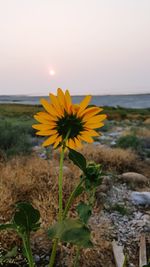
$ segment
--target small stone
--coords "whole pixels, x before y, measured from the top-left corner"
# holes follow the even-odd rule
[[[36,254],[34,256],[35,262],[39,262],[40,260],[40,256]]]
[[[150,118],[147,118],[144,122],[144,124],[149,125],[150,125]]]
[[[149,223],[150,221],[150,216],[146,214],[145,213],[142,217],[143,221],[147,223]]]
[[[112,141],[110,144],[111,146],[115,146],[116,145],[116,141]]]
[[[47,256],[46,257],[46,261],[49,261],[49,258],[51,257]]]
[[[127,183],[137,185],[142,185],[148,182],[148,178],[141,174],[133,172],[126,172],[128,173],[124,173],[118,177],[120,178],[120,179]]]
[[[135,205],[146,205],[150,206],[150,192],[132,192],[131,195],[131,199]]]

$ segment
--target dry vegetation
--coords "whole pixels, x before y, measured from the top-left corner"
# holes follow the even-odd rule
[[[13,205],[18,201],[31,201],[34,205],[40,209],[42,220],[44,224],[51,223],[55,217],[57,212],[57,191],[58,189],[57,180],[59,165],[59,151],[53,152],[52,160],[47,161],[39,158],[33,155],[29,157],[17,157],[7,162],[1,162],[0,184],[1,190],[1,199],[0,203],[1,217],[6,221],[10,219]],[[95,146],[89,145],[85,145],[82,152],[89,161],[95,161],[102,164],[104,170],[118,172],[118,173],[129,170],[137,170],[137,156],[132,152],[127,150],[107,148],[101,145]],[[65,200],[77,182],[79,175],[79,170],[68,161],[66,156],[64,170],[64,188]]]
[[[54,151],[52,157],[53,159],[48,161],[39,158],[33,155],[29,157],[17,157],[7,162],[1,162],[0,182],[1,196],[0,202],[1,220],[7,221],[11,218],[12,208],[16,202],[27,200],[32,202],[36,207],[40,209],[43,224],[47,225],[47,224],[51,223],[56,216],[57,212],[57,194],[58,186],[57,181],[59,166],[59,151]],[[99,145],[95,146],[91,145],[85,145],[82,150],[82,152],[86,157],[88,161],[95,161],[102,164],[104,171],[110,171],[114,173],[120,173],[126,171],[136,171],[139,167],[139,162],[137,156],[129,150],[125,150],[117,148],[109,148]],[[76,167],[70,163],[66,156],[64,170],[64,199],[67,199],[74,186],[78,182],[80,173],[77,167]]]
[[[135,127],[137,128],[132,128],[124,131],[123,135],[129,135],[133,134],[139,137],[146,138],[150,138],[150,129],[146,127]]]
[[[137,170],[137,164],[138,158],[134,152],[130,150],[125,150],[118,148],[111,148],[104,146],[100,145],[94,146],[85,145],[82,151],[82,152],[90,161],[92,160],[97,162],[98,163],[102,164],[104,170],[107,171],[111,171],[119,173],[122,172],[130,170],[131,171]]]
[[[0,165],[1,170],[0,175],[0,189],[1,193],[0,198],[0,208],[1,214],[0,219],[0,223],[8,222],[11,218],[14,208],[15,203],[19,201],[30,201],[35,207],[39,209],[41,215],[42,229],[33,236],[32,243],[36,251],[41,250],[49,251],[51,246],[50,242],[47,238],[46,234],[44,234],[44,230],[53,223],[56,218],[58,207],[58,202],[57,198],[58,186],[57,180],[59,167],[59,151],[54,151],[50,160],[43,160],[34,155],[27,157],[16,157],[9,161],[1,160]],[[86,157],[90,161],[94,160],[98,163],[102,164],[105,171],[119,173],[126,171],[138,170],[139,166],[139,162],[137,156],[129,150],[107,148],[104,146],[99,145],[95,146],[91,145],[85,145],[82,150],[82,152]],[[113,267],[113,258],[109,238],[107,239],[108,232],[106,222],[103,227],[102,224],[100,229],[95,225],[93,229],[94,242],[96,245],[95,249],[91,250],[85,250],[82,254],[82,266],[105,266],[105,262],[107,262],[107,267]],[[75,184],[78,182],[80,173],[79,169],[70,163],[65,156],[64,177],[63,183],[64,187],[64,200],[66,201]],[[0,241],[4,248],[11,248],[15,243],[20,244],[19,240],[14,233],[9,233],[6,231],[1,232]],[[68,267],[71,266],[71,262],[67,263],[67,259],[72,259],[71,254],[75,252],[69,248],[61,247],[59,256],[63,264],[64,259]],[[72,210],[72,215],[74,215],[74,207]]]

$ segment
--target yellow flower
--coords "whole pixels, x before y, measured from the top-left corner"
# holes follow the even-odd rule
[[[91,99],[91,96],[87,96],[82,100],[80,104],[73,104],[68,90],[65,91],[65,94],[59,87],[57,91],[57,96],[50,94],[50,103],[44,99],[39,100],[43,106],[45,111],[37,113],[34,117],[40,124],[34,124],[32,127],[37,130],[36,134],[43,136],[49,136],[49,138],[44,141],[43,146],[48,146],[52,144],[55,149],[62,144],[67,134],[69,134],[68,138],[66,142],[66,146],[73,149],[81,146],[82,141],[90,143],[94,142],[93,137],[100,135],[94,129],[102,127],[104,125],[102,121],[106,119],[106,115],[102,114],[99,114],[102,109],[98,107],[87,107]]]

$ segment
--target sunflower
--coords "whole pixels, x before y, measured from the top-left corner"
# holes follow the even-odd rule
[[[87,107],[91,99],[91,96],[87,96],[82,100],[80,104],[73,104],[71,98],[69,91],[67,89],[64,93],[59,87],[57,91],[57,97],[50,92],[49,98],[50,96],[50,103],[46,100],[42,98],[40,101],[45,110],[45,111],[37,113],[34,117],[40,124],[34,124],[32,127],[37,130],[36,135],[45,136],[49,137],[44,141],[43,146],[48,146],[53,144],[53,147],[56,148],[62,145],[65,139],[66,143],[66,146],[73,149],[77,148],[82,146],[82,141],[90,143],[94,142],[93,137],[99,136],[98,132],[94,130],[103,126],[103,122],[106,118],[106,114],[98,114],[103,110],[100,108],[95,106],[93,107]]]

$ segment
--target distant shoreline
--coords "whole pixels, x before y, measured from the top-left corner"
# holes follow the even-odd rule
[[[95,97],[96,96],[101,97],[105,96],[103,97],[107,96],[105,97],[109,96],[113,97],[114,96],[137,96],[150,95],[150,93],[140,93],[136,94],[101,94],[103,95],[95,94],[90,94]],[[47,95],[29,95],[27,94],[28,95],[22,94],[10,94],[12,95],[6,94],[7,95],[3,94],[0,94],[0,98],[3,97],[47,97]],[[84,94],[80,95],[72,95],[70,96],[77,97],[83,97],[87,94]]]
[[[117,106],[124,108],[150,108],[150,94],[132,94],[128,95],[92,95],[92,98],[90,103],[91,105],[104,106],[118,107]],[[49,100],[49,96],[37,96],[17,95],[0,95],[0,103],[10,104],[14,103],[15,104],[37,105],[41,104],[40,103],[40,98],[44,98],[48,100]],[[80,103],[83,99],[85,95],[75,95],[77,96],[72,96],[73,103]]]

